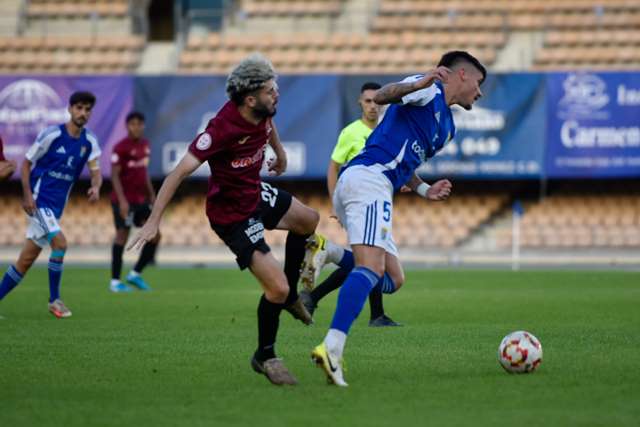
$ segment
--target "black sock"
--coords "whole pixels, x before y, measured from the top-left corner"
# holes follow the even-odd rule
[[[112,256],[111,271],[111,275],[112,279],[116,279],[119,280],[121,275],[123,253],[124,249],[124,245],[119,245],[114,243],[112,246]]]
[[[296,301],[298,298],[297,286],[300,274],[300,269],[305,253],[306,241],[310,235],[302,235],[291,232],[289,232],[287,236],[285,248],[285,257],[284,270],[290,290],[284,305],[289,305]]]
[[[134,271],[141,273],[144,269],[154,257],[157,247],[157,243],[148,242],[144,245],[138,260],[134,267]]]
[[[339,288],[343,284],[350,272],[349,270],[343,268],[339,268],[331,273],[329,277],[314,289],[310,294],[313,302],[317,304],[322,298],[334,290]]]
[[[383,315],[384,315],[383,302],[383,298],[382,287],[379,282],[372,290],[369,295],[369,301],[371,313],[371,320],[375,319]]]
[[[262,362],[275,357],[275,343],[279,325],[279,317],[280,313],[283,308],[283,304],[273,303],[267,300],[264,294],[261,297],[258,307],[258,348],[255,355],[258,360]]]

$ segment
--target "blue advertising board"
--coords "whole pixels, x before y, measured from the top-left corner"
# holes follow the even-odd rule
[[[491,74],[481,88],[484,94],[470,112],[453,106],[457,133],[441,152],[420,168],[419,173],[427,178],[458,178],[493,179],[639,177],[640,173],[640,72],[582,72],[578,73],[525,73]],[[184,154],[189,144],[227,100],[224,76],[168,76],[146,77],[110,76],[0,76],[0,133],[5,143],[5,156],[20,161],[39,131],[47,125],[67,121],[66,101],[72,90],[93,90],[98,100],[88,126],[98,135],[104,154],[101,160],[105,177],[110,175],[109,154],[113,145],[125,135],[124,116],[134,107],[147,116],[147,136],[152,144],[150,171],[153,178],[161,178],[170,172]],[[289,158],[286,179],[324,179],[331,153],[342,128],[360,116],[357,100],[362,83],[375,80],[382,84],[400,80],[406,76],[379,75],[306,75],[279,77],[280,96],[274,120]],[[201,178],[209,175],[208,166],[204,165],[195,174]],[[266,157],[274,156],[267,148]]]
[[[429,177],[455,177],[489,179],[509,179],[538,178],[542,173],[545,138],[545,88],[543,74],[490,74],[481,88],[483,95],[469,112],[459,107],[453,107],[454,119],[457,129],[455,138],[445,145],[444,149],[419,169],[421,175]]]
[[[555,73],[547,75],[547,101],[548,105],[547,128],[546,175],[551,178],[584,178],[629,177],[640,176],[640,73],[599,73],[583,72],[581,73]]]

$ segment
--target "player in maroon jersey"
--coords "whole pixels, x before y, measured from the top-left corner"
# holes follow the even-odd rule
[[[111,159],[112,165],[112,187],[111,200],[116,233],[112,249],[111,279],[110,288],[111,292],[128,292],[132,289],[120,281],[123,250],[129,235],[131,226],[141,227],[149,217],[156,195],[148,173],[148,169],[150,150],[149,142],[144,138],[145,120],[143,113],[135,111],[128,114],[126,118],[126,126],[128,135],[114,146]],[[154,257],[160,238],[160,232],[155,237],[144,245],[138,260],[134,267],[126,277],[126,281],[140,290],[150,290],[149,285],[142,279],[141,274],[143,270]]]
[[[250,363],[254,370],[265,375],[274,384],[296,384],[297,381],[275,354],[275,343],[281,310],[285,309],[306,324],[311,323],[311,317],[299,300],[297,289],[300,265],[304,256],[306,239],[314,232],[319,220],[318,213],[283,191],[261,181],[259,173],[263,163],[266,144],[270,145],[277,157],[267,162],[272,173],[279,175],[286,170],[287,160],[272,118],[275,114],[279,95],[273,68],[269,61],[257,53],[242,61],[227,78],[226,90],[230,99],[209,123],[205,131],[197,136],[180,162],[164,181],[150,217],[145,225],[135,237],[128,247],[139,247],[155,238],[162,214],[180,183],[206,161],[211,169],[207,196],[206,211],[211,227],[233,252],[241,269],[249,268],[264,290],[258,306],[258,347]],[[284,274],[264,239],[264,229],[288,229]]]
[[[4,157],[3,150],[3,142],[0,137],[0,181],[7,179],[15,172],[16,168],[16,162],[12,160],[8,160]]]

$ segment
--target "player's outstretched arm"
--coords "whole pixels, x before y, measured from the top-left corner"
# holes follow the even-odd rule
[[[452,71],[448,68],[442,66],[428,72],[422,77],[416,80],[407,82],[400,82],[387,84],[377,91],[373,99],[378,105],[385,105],[393,103],[401,103],[403,97],[409,94],[429,87],[437,80],[439,80],[446,84],[448,76]]]
[[[153,239],[156,235],[158,231],[160,221],[165,209],[175,193],[181,182],[190,175],[203,163],[188,151],[176,167],[165,179],[159,191],[150,216],[145,224],[142,228],[134,237],[127,247],[127,251],[132,248],[140,249],[147,242]]]

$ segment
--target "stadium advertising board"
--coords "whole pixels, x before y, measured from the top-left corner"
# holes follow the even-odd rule
[[[155,177],[163,177],[173,169],[197,134],[205,129],[208,122],[227,100],[225,89],[226,77],[214,76],[164,76],[136,78],[135,93],[135,107],[147,114],[147,136],[152,143],[151,174]],[[329,157],[340,128],[340,109],[336,105],[340,97],[339,76],[281,76],[278,81],[281,96],[277,106],[278,112],[274,119],[284,147],[288,154],[288,169],[283,177],[324,178]],[[207,165],[203,165],[194,176],[206,177],[209,173]],[[269,147],[265,157],[271,157],[272,153]]]
[[[547,75],[548,129],[546,163],[546,174],[552,178],[591,178],[640,176],[640,74],[636,73],[555,73]]]
[[[107,77],[66,76],[62,77],[27,76],[0,76],[0,133],[5,143],[4,151],[7,158],[22,162],[24,155],[35,139],[39,132],[49,125],[59,124],[68,121],[68,98],[73,91],[84,90],[90,91],[96,95],[97,100],[88,126],[98,137],[103,153],[110,153],[113,145],[126,135],[124,120],[133,103],[133,78],[120,76]],[[101,160],[101,169],[106,176],[110,175],[110,155],[102,155]],[[13,179],[19,179],[19,174],[14,174]]]
[[[419,169],[420,175],[436,177],[495,178],[512,179],[537,178],[542,174],[545,131],[544,123],[545,117],[544,76],[539,74],[497,74],[488,76],[481,88],[484,95],[469,111],[453,106],[454,118],[457,130],[455,138],[446,144],[443,150]]]

